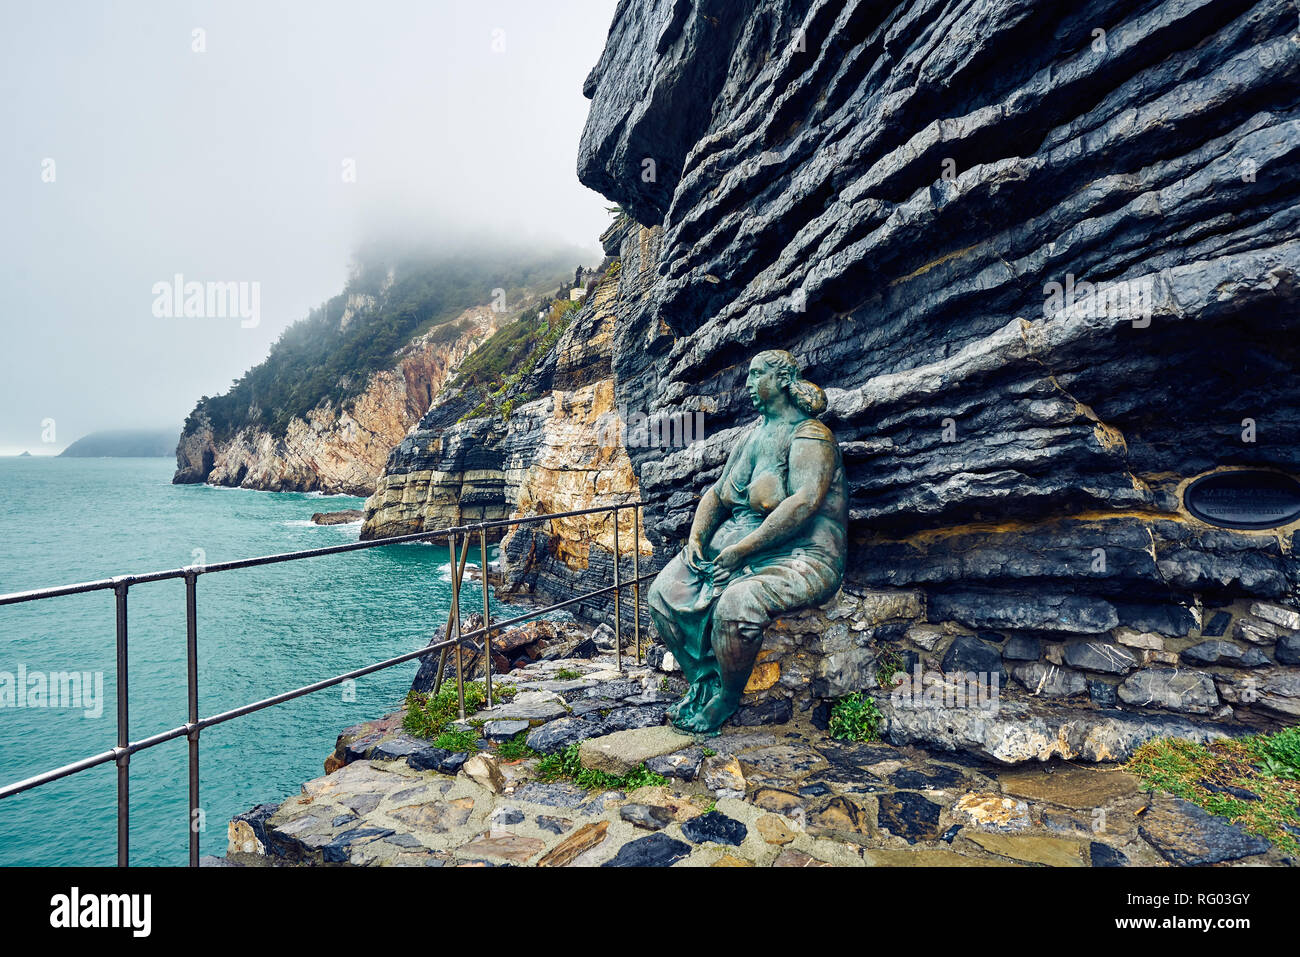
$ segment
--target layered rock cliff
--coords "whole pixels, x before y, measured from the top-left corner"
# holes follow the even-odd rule
[[[684,448],[629,448],[658,565],[682,543],[693,507],[754,415],[742,386],[750,356],[766,347],[791,350],[831,398],[825,420],[841,441],[851,490],[851,541],[841,668],[825,693],[870,683],[885,651],[946,671],[999,671],[1026,694],[1083,707],[1169,710],[1252,722],[1299,716],[1296,523],[1256,531],[1212,527],[1188,512],[1183,491],[1198,475],[1241,466],[1300,472],[1299,290],[1300,26],[1291,1],[1046,2],[1039,0],[886,3],[753,0],[622,0],[601,59],[583,88],[593,102],[577,160],[580,180],[620,204],[643,228],[626,232],[612,358],[615,405],[652,413],[705,413],[708,436]],[[884,619],[856,610],[884,594],[906,597],[907,616]],[[898,736],[942,736],[914,714],[895,716]]]
[[[395,355],[393,367],[370,375],[360,394],[342,406],[325,399],[304,418],[294,416],[280,435],[260,426],[244,427],[223,442],[215,439],[210,421],[202,420],[198,428],[184,433],[177,451],[177,480],[278,491],[317,491],[355,495],[371,495],[388,455],[422,414],[462,361],[497,329],[501,316],[487,305],[467,309],[453,324],[453,336],[441,326],[412,340]]]
[[[370,495],[388,455],[469,355],[520,309],[533,310],[557,296],[556,285],[567,297],[572,263],[581,253],[570,250],[512,248],[500,244],[486,249],[469,242],[453,253],[417,253],[367,247],[360,251],[346,289],[305,319],[291,325],[272,348],[269,356],[239,379],[225,395],[202,398],[186,423],[177,448],[176,483],[200,482],[277,491],[316,491]]]
[[[381,537],[501,518],[574,511],[638,498],[637,482],[622,441],[611,367],[621,265],[611,265],[580,308],[557,303],[548,314],[501,329],[435,400],[428,411],[391,454],[374,495],[368,500],[361,538]],[[612,581],[613,521],[610,515],[588,515],[518,526],[504,536],[506,591],[557,601]],[[620,548],[629,561],[634,538],[633,515],[625,510],[619,519]],[[602,597],[574,610],[582,617],[604,619],[609,600]],[[642,535],[639,547],[648,559],[650,542]]]

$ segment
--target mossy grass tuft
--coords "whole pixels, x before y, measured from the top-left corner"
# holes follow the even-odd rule
[[[479,736],[475,731],[464,729],[450,729],[436,736],[434,740],[434,746],[453,752],[471,752],[477,750]]]
[[[524,731],[497,746],[497,754],[503,760],[511,761],[538,756],[538,752],[526,744],[527,731]]]
[[[903,670],[904,660],[902,655],[895,649],[882,649],[876,658],[878,687],[885,690],[892,690],[895,685],[895,679]]]
[[[1161,790],[1189,801],[1211,813],[1221,816],[1268,840],[1285,853],[1300,854],[1300,730],[1298,726],[1273,733],[1213,741],[1204,745],[1177,738],[1159,739],[1148,742],[1137,749],[1125,767],[1151,788]]]
[[[565,778],[569,779],[578,786],[588,790],[612,790],[631,791],[647,785],[660,786],[668,783],[666,778],[647,769],[644,764],[623,776],[617,776],[584,767],[579,757],[579,745],[575,743],[556,753],[543,756],[536,767],[541,781],[550,782]]]
[[[414,736],[430,739],[438,739],[451,730],[450,724],[457,719],[459,713],[457,689],[454,682],[445,682],[437,696],[415,691],[408,693],[406,700],[406,713],[403,720],[403,728]],[[483,682],[466,682],[464,688],[466,713],[471,714],[483,707],[486,702],[486,690]],[[499,700],[509,700],[518,690],[508,685],[496,685],[494,689],[494,697]],[[454,748],[435,742],[436,746],[456,750],[473,750],[476,735],[471,735],[471,745],[467,748]],[[483,722],[479,719],[476,726],[481,727]]]

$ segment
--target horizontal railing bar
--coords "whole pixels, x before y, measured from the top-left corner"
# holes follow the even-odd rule
[[[0,788],[0,799],[46,784],[67,776],[101,765],[112,762],[117,758],[117,751],[111,750],[78,761],[31,777]]]
[[[461,534],[540,521],[640,507],[644,504],[638,501],[565,512],[498,520],[451,528],[413,533],[384,538],[237,560],[184,567],[156,572],[118,576],[111,578],[0,595],[0,606],[113,588],[123,583],[130,585],[180,578],[188,574],[204,574],[253,567],[372,548],[432,539],[453,534]]]
[[[401,654],[392,658],[290,691],[281,693],[271,697],[202,719],[197,723],[200,730],[330,687],[352,679],[409,661],[447,646],[456,644],[455,638],[444,642],[427,645],[414,651]]]
[[[129,744],[121,750],[129,755],[188,735],[192,730],[197,731],[334,686],[343,682],[395,666],[458,643],[456,639],[448,639],[327,679],[199,720],[194,726],[182,725]],[[119,749],[113,749],[0,788],[0,800],[13,795],[95,766],[113,761],[119,756]],[[618,584],[612,585],[493,624],[490,629],[485,627],[460,635],[461,643],[551,612],[588,599],[652,579],[655,575],[646,575]]]
[[[425,540],[445,534],[439,530],[380,539],[224,562],[184,567],[157,572],[129,575],[63,586],[0,595],[0,605],[4,605],[112,588],[123,583],[131,585],[181,578],[188,574],[197,575],[277,563],[364,549]]]
[[[373,665],[222,713],[202,719],[195,723],[193,730],[200,731],[206,728],[340,683],[344,681],[399,664],[454,643],[448,641],[426,646],[419,649]],[[0,787],[0,799],[117,758],[119,752],[115,749],[4,787]],[[123,750],[129,755],[188,735],[192,729],[186,724],[128,744]]]
[[[655,575],[646,575],[639,578],[626,581],[617,586],[613,585],[607,586],[546,607],[535,612],[500,621],[492,625],[494,630],[520,623],[538,615],[561,609],[588,599],[612,592],[617,588],[622,589],[638,583],[653,579]],[[476,636],[483,633],[487,629],[480,629],[466,635],[462,635],[462,639]]]
[[[199,730],[336,685],[344,681],[367,675],[414,659],[437,650],[486,635],[489,628],[481,628],[461,634],[459,641],[452,639],[430,644],[383,661],[283,693],[200,720],[196,725]],[[491,630],[496,631],[513,624],[528,620],[561,608],[573,603],[611,591],[614,586],[607,586],[601,589],[567,601],[550,605],[493,625]],[[185,734],[186,728],[176,729]],[[171,731],[164,734],[175,736]]]
[[[499,527],[541,521],[614,511],[643,506],[643,502],[637,501],[589,508],[566,512],[541,514],[516,518],[495,520],[484,522],[454,530],[458,532],[476,531],[480,528],[487,530]]]

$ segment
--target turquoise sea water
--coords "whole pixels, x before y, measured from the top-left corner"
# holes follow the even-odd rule
[[[315,547],[356,541],[359,525],[314,526],[311,513],[361,507],[359,498],[170,485],[174,462],[168,459],[72,459],[0,458],[0,593]],[[201,715],[213,714],[420,647],[444,627],[451,590],[446,543],[397,545],[199,577],[197,590]],[[201,748],[202,853],[223,855],[228,818],[261,802],[282,800],[319,774],[341,728],[388,712],[401,702],[418,665],[412,662],[357,680],[353,700],[338,686],[205,730]],[[114,747],[116,734],[114,598],[111,590],[0,608],[0,681],[5,673],[102,672],[104,696],[99,716],[67,708],[0,708],[0,781],[5,784]],[[0,864],[115,864],[116,770],[111,763],[0,801]],[[131,738],[135,741],[186,722],[184,582],[177,580],[134,586],[129,593]],[[183,864],[187,861],[187,746],[183,738],[133,756],[131,764],[132,864]]]

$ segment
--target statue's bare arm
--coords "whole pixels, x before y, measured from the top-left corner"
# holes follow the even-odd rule
[[[732,448],[720,477],[703,495],[695,511],[685,551],[685,560],[688,566],[695,570],[701,570],[701,564],[704,560],[704,550],[716,530],[727,517],[727,510],[718,491],[729,478],[748,447],[748,442],[742,440]]]
[[[726,510],[714,487],[710,487],[705,493],[695,511],[686,549],[685,561],[693,569],[700,570],[700,564],[703,560],[705,546],[717,528],[725,518]]]

